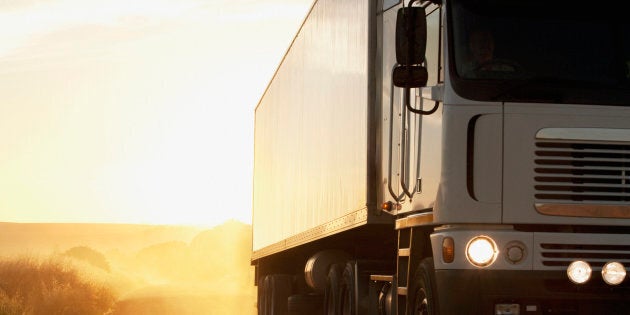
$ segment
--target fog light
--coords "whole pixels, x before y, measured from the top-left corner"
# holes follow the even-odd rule
[[[484,236],[477,236],[470,240],[467,245],[466,250],[466,256],[470,263],[478,267],[485,267],[491,265],[496,259],[498,252],[496,244],[490,237]]]
[[[618,262],[610,262],[606,263],[602,269],[602,276],[605,282],[610,285],[617,285],[623,282],[625,278],[626,274],[626,270],[622,264]]]
[[[590,279],[592,271],[591,267],[587,262],[583,261],[573,261],[569,266],[567,270],[567,275],[571,281],[577,284],[582,284],[586,282]]]

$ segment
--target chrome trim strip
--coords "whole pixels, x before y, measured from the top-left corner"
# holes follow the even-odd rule
[[[545,215],[558,216],[578,217],[597,218],[615,218],[630,219],[630,205],[603,205],[581,204],[561,204],[537,203],[535,205],[536,210],[541,214]]]
[[[620,129],[598,128],[544,128],[539,130],[536,134],[536,139],[555,140],[574,140],[597,141],[630,142],[630,129]]]
[[[433,224],[433,215],[432,211],[427,213],[424,213],[412,215],[401,219],[397,219],[395,225],[395,229],[398,230],[418,226],[429,225]]]
[[[357,227],[368,224],[368,208],[363,208],[313,228],[289,237],[281,241],[253,251],[251,257],[251,261],[253,262],[261,258],[304,244]]]

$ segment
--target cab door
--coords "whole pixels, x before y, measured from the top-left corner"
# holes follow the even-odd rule
[[[382,16],[381,41],[382,61],[380,70],[382,79],[381,86],[381,157],[381,175],[380,204],[388,203],[393,206],[392,212],[399,213],[432,208],[436,197],[441,167],[441,153],[442,119],[441,108],[429,115],[416,114],[409,110],[404,101],[404,90],[393,85],[392,80],[392,72],[396,64],[395,35],[397,13],[402,4],[383,8]],[[430,3],[425,9],[427,16],[427,48],[424,66],[428,69],[428,88],[437,87],[442,82],[441,51],[441,7]],[[439,105],[434,101],[422,98],[423,89],[426,93],[426,88],[411,89],[409,101],[412,108],[427,111]]]

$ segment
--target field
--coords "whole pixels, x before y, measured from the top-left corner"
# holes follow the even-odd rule
[[[86,224],[28,224],[0,223],[0,314],[215,314],[256,314],[253,268],[249,264],[251,241],[251,226],[231,221],[210,229],[173,226]]]

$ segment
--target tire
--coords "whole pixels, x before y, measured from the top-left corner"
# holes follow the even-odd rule
[[[258,281],[257,296],[258,294],[257,303],[258,315],[267,315],[266,312],[267,307],[265,290],[266,282],[267,277],[260,277]]]
[[[292,290],[293,275],[273,274],[275,275],[269,275],[264,278],[262,291],[259,295],[258,312],[259,315],[284,315],[288,314],[288,298],[291,294]]]
[[[355,272],[354,265],[351,261],[345,265],[343,273],[340,292],[340,303],[341,315],[357,315],[356,305],[355,290],[356,292],[355,283]]]
[[[409,314],[420,315],[438,315],[438,298],[436,293],[435,280],[435,274],[433,260],[432,256],[427,258],[423,259],[416,270],[414,278],[409,291],[412,295],[408,303],[411,308]]]
[[[340,292],[341,280],[343,269],[342,265],[338,264],[332,264],[329,269],[326,281],[326,286],[324,296],[324,306],[325,314],[330,315],[341,315],[341,308],[340,310],[341,299]]]
[[[288,315],[322,315],[323,311],[324,300],[322,294],[299,294],[297,295],[293,295],[288,298]]]
[[[391,283],[386,283],[382,285],[379,291],[378,298],[378,315],[392,315],[391,312],[393,300],[393,291]]]
[[[357,269],[359,269],[359,261],[349,261],[345,266],[342,278],[340,294],[341,298],[341,315],[358,315],[367,314],[369,311],[369,292],[368,288],[369,284],[369,277],[365,272],[367,270],[359,270],[359,274],[357,274]],[[363,262],[363,267],[372,266]]]

